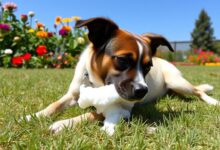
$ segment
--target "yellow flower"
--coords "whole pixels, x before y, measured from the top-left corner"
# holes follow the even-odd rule
[[[64,18],[63,17],[62,22],[67,23],[71,22],[73,20],[70,18]]]
[[[42,27],[38,28],[43,31],[44,31],[44,28]]]
[[[59,16],[58,15],[55,19],[55,24],[58,25],[61,23],[62,18]]]
[[[81,20],[81,17],[77,16],[73,16],[72,19],[76,21]]]
[[[33,29],[29,29],[28,32],[31,33],[35,32],[35,30]]]
[[[38,31],[36,34],[38,37],[45,38],[48,36],[48,33],[44,31]]]

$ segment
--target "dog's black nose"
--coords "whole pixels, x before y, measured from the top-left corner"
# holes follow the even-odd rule
[[[135,99],[141,99],[145,96],[148,91],[148,87],[144,85],[139,84],[135,86],[134,89],[134,95]]]

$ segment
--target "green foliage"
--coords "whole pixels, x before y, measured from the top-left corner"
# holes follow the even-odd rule
[[[216,50],[213,43],[214,35],[213,37],[214,31],[214,30],[211,26],[211,22],[210,18],[205,10],[202,10],[200,13],[198,20],[196,20],[195,25],[195,27],[192,33],[191,32],[192,41],[191,48],[194,49],[212,50],[212,51],[216,52]]]
[[[172,53],[173,52],[168,51],[158,50],[156,56],[157,57],[158,57],[162,58],[171,62],[181,62],[186,60],[188,53],[188,51],[176,51]]]

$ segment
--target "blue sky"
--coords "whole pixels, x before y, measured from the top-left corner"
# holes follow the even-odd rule
[[[190,34],[193,30],[195,21],[198,17],[199,13],[201,9],[205,9],[208,13],[211,18],[212,24],[214,28],[214,34],[216,38],[220,39],[220,0],[199,0],[195,1],[191,0],[111,0],[107,1],[103,0],[39,0],[11,0],[9,1],[14,2],[18,5],[18,9],[16,12],[17,15],[28,13],[29,11],[33,11],[36,13],[36,17],[39,21],[44,23],[48,27],[52,29],[54,22],[55,16],[69,17],[77,15],[85,19],[92,17],[101,16],[107,17],[112,19],[122,28],[135,33],[142,34],[140,33],[151,32],[161,34],[171,41],[182,40],[190,40],[191,38]],[[6,0],[2,0],[3,3],[8,1]]]

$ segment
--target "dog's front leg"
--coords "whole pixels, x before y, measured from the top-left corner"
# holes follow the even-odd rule
[[[49,116],[54,113],[61,111],[66,108],[74,105],[78,103],[77,102],[79,95],[79,90],[80,86],[83,82],[84,80],[84,76],[86,69],[86,63],[87,55],[87,51],[85,51],[81,56],[79,61],[77,65],[76,64],[75,72],[74,76],[67,93],[58,100],[59,101],[54,102],[44,109],[34,114],[36,117],[45,116]],[[27,115],[26,118],[27,122],[28,121],[30,120],[32,115]]]
[[[115,130],[115,126],[117,125],[121,118],[124,118],[129,119],[130,117],[130,111],[121,107],[116,105],[113,105],[111,106],[103,113],[105,117],[104,124],[102,128],[100,129],[103,130],[109,135],[112,136],[114,134]]]
[[[44,117],[52,115],[52,114],[63,110],[63,109],[68,107],[71,106],[75,105],[76,103],[75,99],[73,95],[69,93],[66,94],[57,101],[52,103],[44,109],[32,115],[27,115],[25,119],[28,121],[30,121],[33,115],[37,117],[38,118],[42,116]]]
[[[77,124],[81,123],[83,121],[93,121],[97,120],[102,121],[104,120],[104,118],[102,114],[98,114],[95,112],[90,112],[85,114],[84,114],[76,117],[64,120],[61,120],[54,123],[49,127],[50,131],[54,132],[52,133],[57,133],[66,128],[70,129],[74,127]]]

